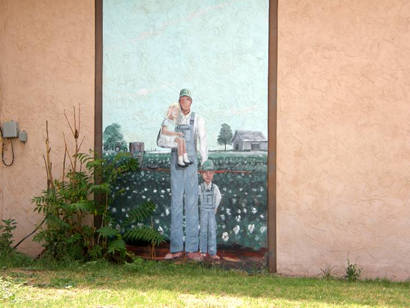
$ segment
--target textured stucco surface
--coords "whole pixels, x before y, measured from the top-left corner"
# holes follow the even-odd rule
[[[363,268],[363,277],[385,277],[397,280],[410,279],[410,57],[410,2],[405,0],[391,0],[331,1],[327,0],[307,1],[286,0],[279,2],[278,132],[277,193],[278,271],[285,274],[306,275],[318,275],[324,268],[333,267],[334,273],[343,274],[347,259]]]
[[[81,105],[81,132],[86,137],[82,149],[86,151],[93,147],[94,137],[94,1],[90,0],[28,0],[24,1],[0,0],[0,121],[14,120],[19,122],[20,128],[28,132],[28,142],[24,145],[15,139],[15,164],[7,169],[0,163],[0,218],[16,218],[18,226],[14,236],[17,241],[33,229],[35,224],[40,221],[41,217],[33,213],[32,197],[46,187],[46,177],[42,156],[44,152],[45,120],[49,121],[50,140],[54,165],[55,175],[61,174],[63,151],[63,132],[68,133],[63,113],[66,109],[70,115],[74,105]],[[27,241],[21,246],[21,250],[34,255],[40,250],[39,244]]]
[[[322,269],[333,266],[335,273],[343,274],[347,258],[361,266],[365,277],[383,277],[404,280],[410,277],[410,110],[409,106],[410,62],[408,55],[410,48],[410,3],[404,0],[356,1],[309,1],[279,0],[278,144],[277,191],[278,269],[280,273],[295,275],[318,275]],[[45,187],[45,175],[42,159],[44,148],[44,121],[49,119],[55,169],[61,170],[60,158],[63,150],[62,132],[67,130],[63,123],[63,111],[80,102],[82,109],[82,131],[87,137],[84,150],[93,146],[94,12],[93,1],[0,0],[0,121],[15,119],[28,132],[29,140],[25,146],[15,141],[16,163],[12,168],[0,167],[0,218],[15,217],[19,224],[16,234],[17,240],[29,232],[40,218],[32,213],[31,197]],[[40,248],[28,240],[21,248],[34,255]]]

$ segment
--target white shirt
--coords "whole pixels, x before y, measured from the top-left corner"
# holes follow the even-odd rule
[[[207,136],[205,128],[205,122],[203,118],[199,116],[195,113],[194,124],[194,138],[199,139],[199,151],[201,158],[201,164],[203,164],[208,158]],[[185,115],[181,112],[177,120],[177,123],[180,124],[185,125],[189,125],[191,115],[191,111],[186,115]]]
[[[217,185],[214,184],[214,188],[215,202],[216,202],[215,206],[215,210],[217,209],[221,201],[222,196],[221,195],[220,191]],[[212,185],[212,182],[208,183],[210,184],[208,186],[207,183],[204,182],[203,184],[204,184],[206,189],[210,190]],[[199,194],[203,193],[202,192],[201,185],[199,185]]]

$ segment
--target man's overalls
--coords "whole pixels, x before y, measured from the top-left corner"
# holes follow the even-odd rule
[[[171,157],[171,212],[170,250],[171,254],[184,251],[183,231],[183,210],[185,205],[185,235],[185,252],[198,252],[198,186],[197,163],[197,156],[194,127],[195,113],[191,111],[189,125],[178,124],[175,129],[176,132],[183,132],[186,145],[186,149],[189,159],[194,163],[184,168],[177,166],[177,149],[172,148]]]
[[[199,197],[200,201],[200,253],[209,253],[209,255],[216,255],[216,221],[215,217],[216,199],[214,193],[214,185],[212,182],[209,191],[206,187],[205,183],[201,183],[201,193]]]

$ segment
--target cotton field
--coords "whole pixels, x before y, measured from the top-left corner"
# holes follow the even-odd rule
[[[222,196],[222,201],[216,214],[217,224],[217,242],[226,246],[237,245],[258,249],[266,246],[266,206],[267,202],[266,189],[266,182],[267,160],[266,153],[259,153],[237,154],[220,152],[215,154],[211,152],[210,157],[213,161],[217,170],[226,172],[215,174],[214,183],[219,186]],[[144,157],[142,166],[143,170],[136,173],[124,175],[118,182],[115,188],[117,191],[122,190],[123,194],[115,200],[111,212],[114,219],[114,224],[121,226],[121,232],[125,231],[121,224],[127,218],[127,212],[147,200],[153,201],[157,206],[154,216],[148,223],[167,237],[169,233],[171,213],[170,207],[171,197],[169,168],[170,164],[169,153],[146,153]],[[199,182],[203,180],[199,176]],[[233,173],[229,171],[237,171]]]

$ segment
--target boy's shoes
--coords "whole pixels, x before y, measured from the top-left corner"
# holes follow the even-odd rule
[[[191,253],[186,254],[187,258],[191,260],[199,262],[203,260],[202,254],[201,254],[198,252],[189,252]]]
[[[183,256],[183,252],[179,252],[175,253],[167,253],[164,258],[164,260],[170,260],[178,258]]]
[[[189,165],[193,164],[193,162],[189,160],[185,160],[183,161],[185,165]]]
[[[213,255],[210,255],[206,253],[200,253],[202,259],[207,259],[213,261],[219,261],[221,260],[221,256],[220,258],[217,254]]]
[[[182,168],[185,168],[189,166],[186,164],[180,164],[178,161],[177,166],[178,166]]]
[[[216,253],[215,255],[211,255],[209,256],[211,260],[217,261],[221,259]]]

